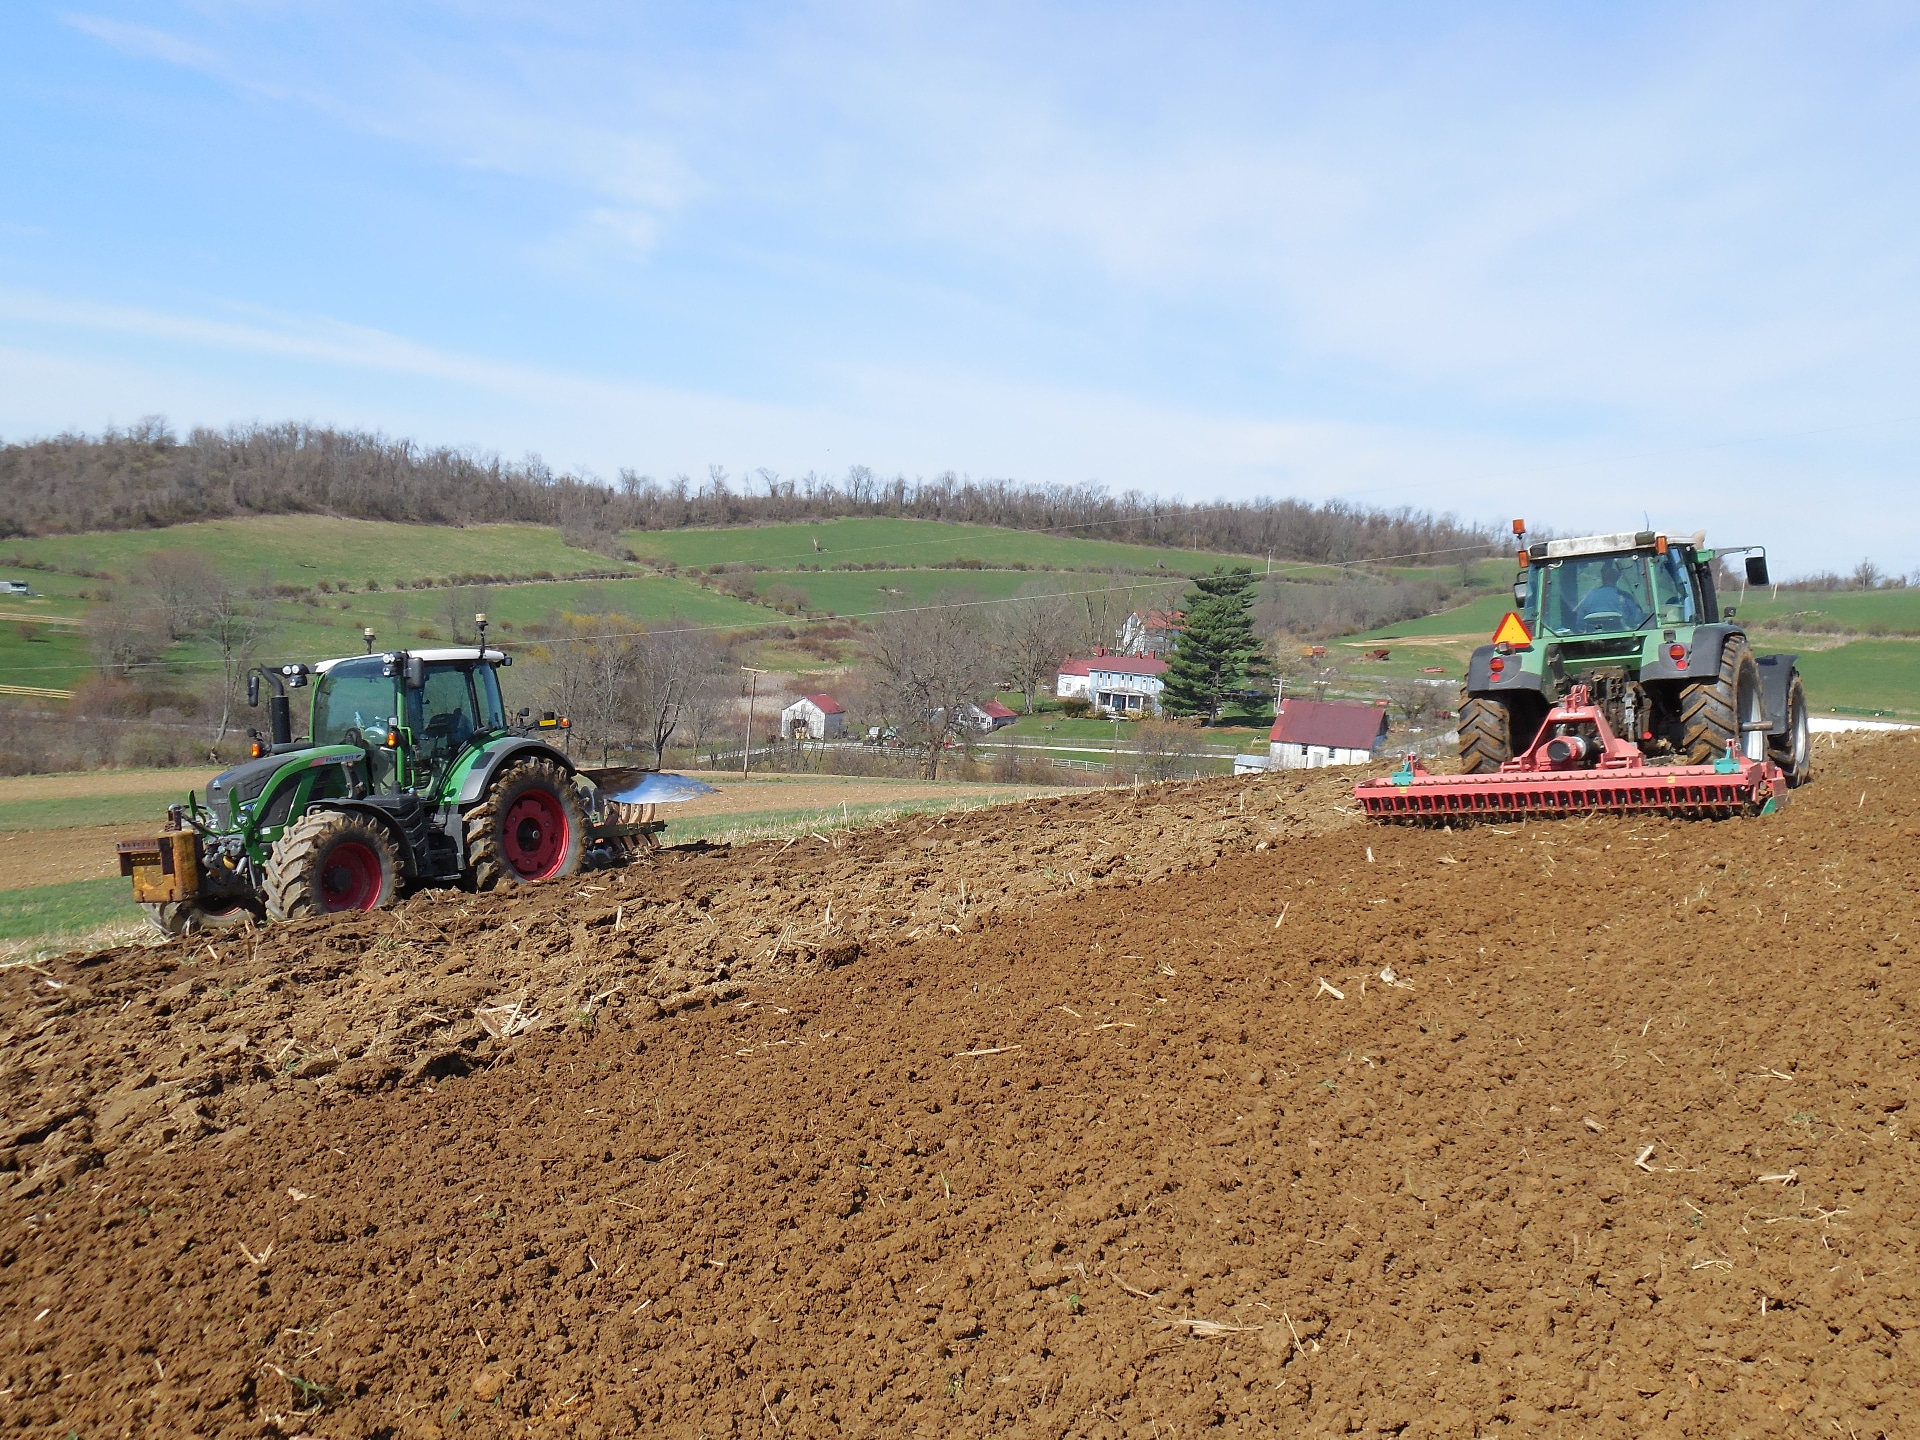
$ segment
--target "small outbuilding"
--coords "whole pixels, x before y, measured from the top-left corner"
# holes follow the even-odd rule
[[[1385,745],[1388,726],[1388,712],[1376,706],[1285,698],[1270,733],[1269,769],[1309,768],[1369,763]]]
[[[845,710],[829,695],[817,694],[801,697],[780,712],[780,735],[782,739],[814,739],[837,738],[844,734]]]
[[[969,702],[960,707],[959,713],[963,722],[978,732],[990,732],[1012,724],[1019,718],[1016,712],[995,700],[990,700],[981,704]]]

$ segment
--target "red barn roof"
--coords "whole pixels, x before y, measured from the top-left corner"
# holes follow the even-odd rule
[[[1142,676],[1157,676],[1165,673],[1169,668],[1168,662],[1161,658],[1149,656],[1105,656],[1086,663],[1092,668],[1106,672]]]
[[[995,720],[1006,719],[1018,719],[1017,713],[996,700],[990,700],[981,704],[977,708],[988,717]]]
[[[814,705],[824,714],[841,714],[845,713],[842,707],[830,696],[823,694],[816,694],[802,697]]]
[[[1270,742],[1370,751],[1379,743],[1386,730],[1387,714],[1374,706],[1324,702],[1290,698],[1283,701],[1270,734]]]

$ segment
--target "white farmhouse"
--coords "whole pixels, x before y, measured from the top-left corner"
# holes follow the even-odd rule
[[[1155,657],[1102,655],[1087,660],[1089,693],[1097,712],[1112,715],[1158,714],[1168,662]]]

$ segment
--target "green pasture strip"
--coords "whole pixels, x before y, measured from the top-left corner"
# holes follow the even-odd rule
[[[1511,591],[1480,597],[1466,604],[1415,619],[1397,622],[1357,636],[1343,637],[1348,640],[1410,638],[1428,635],[1484,635],[1488,641],[1502,616],[1514,607]],[[1328,642],[1330,654],[1337,642]]]
[[[169,796],[149,793],[0,802],[0,834],[111,825],[144,826],[147,831],[157,831],[164,822]],[[172,798],[184,804],[189,788],[197,788],[204,794],[205,774],[184,770],[179,795]]]
[[[0,941],[79,936],[111,925],[140,923],[144,915],[132,898],[129,880],[118,877],[71,882],[0,892]]]
[[[0,684],[73,690],[94,672],[94,660],[85,632],[75,627],[42,626],[31,622],[0,620]]]
[[[478,572],[528,574],[544,570],[559,575],[625,568],[605,556],[566,545],[554,528],[516,524],[458,527],[402,524],[310,515],[286,515],[210,521],[147,530],[55,536],[0,542],[0,572],[16,557],[39,560],[67,569],[91,569],[125,580],[139,579],[147,554],[171,550],[200,550],[221,573],[238,582],[256,583],[264,572],[280,583],[315,585],[322,579],[359,589],[371,581],[389,589],[395,582]],[[37,588],[52,588],[54,576],[21,572]]]
[[[1920,713],[1920,642],[1897,640],[1861,640],[1825,650],[1801,652],[1796,663],[1802,675],[1811,714],[1885,712],[1893,716],[1910,717]],[[1762,643],[1761,650],[1775,648]]]
[[[900,570],[879,572],[760,572],[752,576],[756,593],[772,604],[782,597],[772,594],[778,586],[805,596],[804,609],[838,615],[871,616],[881,611],[953,600],[1001,601],[1015,595],[1024,587],[1070,589],[1106,588],[1103,577],[996,570]],[[1120,578],[1112,587],[1122,603],[1141,602],[1152,592],[1125,589],[1131,582]],[[1168,581],[1169,588],[1185,582]]]
[[[1010,566],[1017,562],[1036,568],[1122,568],[1183,574],[1211,569],[1218,564],[1250,564],[1252,557],[1111,542],[995,527],[913,519],[874,517],[752,527],[626,532],[625,541],[637,555],[700,568],[732,561],[788,569],[798,564],[887,563],[910,568],[935,566],[944,561],[975,559],[988,566]]]
[[[1777,597],[1766,591],[1750,590],[1743,601],[1736,586],[1720,597],[1723,607],[1736,607],[1741,620],[1751,623],[1778,622],[1786,629],[1803,628],[1812,630],[1838,625],[1863,632],[1875,625],[1894,633],[1920,634],[1920,586],[1845,592],[1778,591]]]

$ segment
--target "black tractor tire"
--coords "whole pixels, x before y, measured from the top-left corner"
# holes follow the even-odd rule
[[[149,922],[165,934],[176,937],[194,933],[222,933],[243,928],[260,922],[264,913],[258,902],[246,897],[220,896],[164,903],[143,903],[142,908]]]
[[[276,921],[338,912],[374,910],[390,903],[399,885],[400,863],[392,837],[379,820],[360,812],[323,810],[310,812],[287,827],[270,852],[265,883],[267,914]]]
[[[1787,695],[1787,725],[1784,734],[1769,737],[1768,758],[1785,773],[1789,787],[1797,788],[1812,779],[1812,745],[1803,684],[1796,670],[1790,677]]]
[[[590,827],[581,797],[566,769],[547,759],[530,759],[507,765],[493,780],[485,797],[466,814],[467,864],[472,887],[483,892],[504,885],[527,884],[568,877],[579,873]]]
[[[1742,754],[1743,725],[1758,718],[1762,704],[1760,668],[1744,635],[1729,635],[1723,646],[1718,673],[1713,680],[1685,686],[1681,691],[1679,710],[1681,738],[1680,748],[1689,764],[1708,764],[1724,756],[1731,741]]]
[[[1505,762],[1528,749],[1538,734],[1537,703],[1530,703],[1530,696],[1469,696],[1460,707],[1458,725],[1458,747],[1462,774],[1496,773]]]

